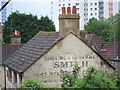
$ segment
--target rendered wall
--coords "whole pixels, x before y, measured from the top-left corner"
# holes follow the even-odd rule
[[[93,66],[104,71],[109,72],[113,71],[113,69],[109,66],[102,60],[101,60],[99,56],[95,53],[85,44],[82,41],[72,34],[70,34],[62,40],[56,45],[47,53],[41,58],[30,67],[25,72],[22,79],[23,79],[23,82],[28,79],[31,79],[36,80],[43,83],[44,85],[53,86],[51,87],[56,86],[56,87],[61,85],[60,70],[62,69],[66,70],[71,71],[74,65],[77,64],[81,67],[81,69],[79,73],[79,76],[82,77],[83,75],[83,71],[86,71],[87,68]],[[88,66],[82,66],[82,62],[88,61]],[[101,66],[101,61],[105,63],[102,65]]]
[[[5,87],[5,81],[4,72],[4,68],[1,64],[0,67],[0,90]]]

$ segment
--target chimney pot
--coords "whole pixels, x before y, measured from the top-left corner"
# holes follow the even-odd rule
[[[17,31],[17,35],[20,36],[20,31]]]
[[[17,35],[17,30],[15,30],[15,35]]]
[[[67,7],[67,14],[71,14],[71,7]]]
[[[64,7],[62,7],[62,14],[66,14],[66,8]]]
[[[72,14],[76,14],[76,6],[73,6],[72,13]]]
[[[16,35],[14,34],[16,33],[12,32],[12,36]]]

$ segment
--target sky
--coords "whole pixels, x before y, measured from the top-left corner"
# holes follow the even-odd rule
[[[50,6],[51,8],[50,3],[51,5],[50,1],[52,0],[12,0],[12,11],[20,11],[18,12],[23,13],[37,15],[39,19],[41,16],[46,16],[46,14],[49,18],[50,16],[51,11],[49,10],[51,10]]]

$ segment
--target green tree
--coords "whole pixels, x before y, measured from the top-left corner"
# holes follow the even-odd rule
[[[44,16],[42,16],[39,23],[40,23],[41,27],[41,30],[44,31],[48,32],[53,31],[55,31],[55,26],[53,22],[47,17],[49,16],[42,17]]]
[[[110,40],[108,41],[115,42],[120,42],[120,14],[115,14],[117,15],[113,16],[107,20],[112,27],[112,29],[110,31]]]
[[[118,77],[117,79],[117,74],[116,72],[110,73],[109,74],[105,72],[103,72],[99,70],[97,70],[93,67],[88,68],[87,73],[83,78],[80,78],[76,75],[78,75],[78,70],[79,72],[78,66],[76,67],[72,70],[76,72],[76,73],[65,71],[62,70],[61,75],[63,76],[61,76],[63,80],[62,86],[65,88],[115,88],[117,87]]]
[[[111,29],[112,28],[108,21],[101,19],[103,20],[98,20],[95,18],[90,19],[89,21],[84,27],[87,32],[91,34],[95,34],[100,38],[104,40],[109,41],[109,32]]]
[[[16,30],[18,30],[22,33],[21,34],[22,43],[24,43],[31,39],[32,37],[40,31],[47,31],[47,32],[51,31],[55,31],[55,27],[52,21],[53,20],[50,20],[47,16],[45,17],[42,16],[41,19],[38,19],[37,16],[33,16],[32,14],[26,15],[28,14],[19,13],[18,11],[13,13],[8,17],[8,18],[6,22],[4,23],[3,30],[3,37],[4,43],[10,43],[10,41],[11,33]]]
[[[120,42],[120,14],[115,14],[117,15],[113,16],[112,17],[105,20],[104,19],[98,20],[95,18],[90,19],[89,21],[84,27],[86,31],[92,34],[95,34],[100,38],[106,41],[113,42]]]

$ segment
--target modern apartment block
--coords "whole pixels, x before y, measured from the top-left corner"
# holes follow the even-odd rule
[[[120,0],[118,3],[118,10],[120,14]]]
[[[54,21],[56,28],[57,31],[59,26],[58,23],[59,23],[58,20],[58,15],[62,13],[61,9],[63,8],[61,7],[67,7],[65,8],[69,7],[76,6],[77,15],[78,13],[80,16],[80,29],[83,30],[84,30],[84,24],[86,24],[89,20],[90,18],[94,17],[98,19],[106,19],[111,17],[111,16],[116,14],[117,12],[118,14],[118,1],[116,0],[53,0],[51,3],[51,19]]]
[[[11,14],[12,10],[12,2],[10,2],[0,13],[1,17],[0,15],[0,22],[5,22],[6,21],[8,16]],[[0,3],[0,7],[1,7],[8,1],[6,0],[1,0]]]

